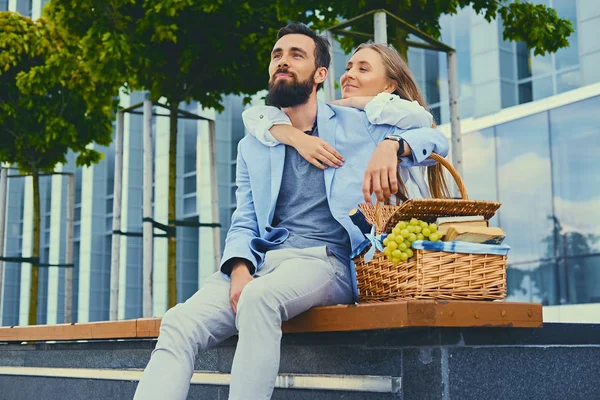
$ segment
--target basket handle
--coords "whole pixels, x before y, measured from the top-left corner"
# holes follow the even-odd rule
[[[463,200],[468,200],[468,195],[467,190],[462,179],[456,170],[451,163],[446,160],[446,159],[435,153],[431,153],[429,157],[445,167],[450,173],[454,179]]]

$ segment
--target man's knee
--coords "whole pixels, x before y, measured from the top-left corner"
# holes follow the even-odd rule
[[[182,304],[178,304],[167,311],[161,319],[160,336],[169,336],[173,339],[180,339],[178,340],[186,339],[192,334],[189,322],[191,321],[186,321]]]
[[[265,310],[277,311],[279,307],[279,303],[278,300],[271,290],[267,290],[259,279],[255,279],[247,284],[242,291],[238,304],[238,314],[243,314],[249,311],[262,309]]]

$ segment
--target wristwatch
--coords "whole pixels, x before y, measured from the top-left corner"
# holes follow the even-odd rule
[[[402,137],[398,135],[391,134],[386,136],[384,140],[391,140],[396,141],[399,143],[399,147],[397,155],[398,159],[400,159],[405,150],[405,141]]]

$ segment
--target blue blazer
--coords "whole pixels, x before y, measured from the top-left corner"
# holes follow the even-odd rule
[[[324,170],[324,176],[327,199],[333,216],[348,232],[353,250],[357,248],[364,239],[363,233],[351,222],[348,212],[363,201],[362,186],[365,170],[377,145],[389,134],[401,135],[409,144],[413,152],[412,157],[402,158],[402,166],[428,166],[436,163],[426,158],[433,152],[445,157],[448,152],[448,140],[440,131],[430,128],[404,130],[391,126],[370,124],[364,112],[353,108],[330,105],[318,102],[317,120],[319,136],[344,155],[345,163],[341,168],[328,168]],[[237,186],[236,196],[237,208],[233,214],[230,228],[227,235],[220,268],[229,260],[236,257],[250,260],[257,271],[261,268],[265,252],[287,239],[288,233],[285,228],[275,228],[271,226],[282,178],[285,156],[285,144],[267,148],[253,136],[248,135],[239,142],[238,148],[236,180]]]

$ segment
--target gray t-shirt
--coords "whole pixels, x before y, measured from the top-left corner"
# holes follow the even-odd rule
[[[286,146],[286,151],[282,181],[273,218],[273,227],[286,228],[289,232],[289,238],[274,249],[289,248],[306,248],[326,245],[329,251],[347,266],[350,262],[351,244],[349,236],[345,229],[333,216],[329,207],[325,188],[324,171],[315,167],[307,161],[292,147]],[[315,124],[311,135],[318,136],[318,131]]]

